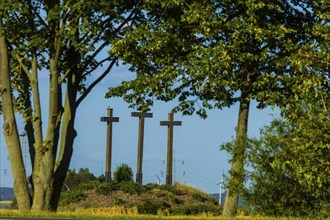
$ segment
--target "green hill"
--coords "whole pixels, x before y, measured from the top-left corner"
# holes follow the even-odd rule
[[[71,189],[62,193],[59,208],[60,211],[89,209],[108,208],[120,207],[128,209],[134,208],[137,209],[139,214],[151,214],[174,215],[195,215],[199,214],[218,215],[221,213],[221,209],[218,205],[218,201],[216,199],[209,195],[192,187],[180,184],[177,184],[173,186],[150,184],[143,186],[136,184],[133,182],[123,182],[119,184],[106,184],[95,181],[91,181],[87,183],[82,183],[73,189]]]

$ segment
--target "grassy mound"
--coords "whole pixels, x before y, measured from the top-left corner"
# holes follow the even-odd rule
[[[150,184],[142,186],[131,181],[118,184],[113,183],[109,184],[101,183],[97,181],[92,181],[80,184],[69,191],[62,193],[58,211],[73,211],[85,209],[94,210],[119,210],[120,213],[125,214],[133,213],[134,214],[155,214],[168,216],[173,215],[200,215],[217,216],[221,214],[221,210],[216,201],[213,197],[192,187],[180,184],[177,184],[173,186]]]

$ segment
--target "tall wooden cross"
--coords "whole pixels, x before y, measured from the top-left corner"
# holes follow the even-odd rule
[[[139,121],[138,140],[138,147],[137,164],[136,183],[141,184],[142,184],[142,169],[143,155],[143,151],[144,133],[144,119],[147,118],[152,118],[153,116],[153,114],[151,113],[133,112],[131,114],[132,117],[139,117]]]
[[[166,178],[166,185],[172,185],[172,179],[173,161],[173,126],[181,126],[183,122],[179,121],[174,121],[174,116],[173,112],[172,112],[168,114],[168,121],[160,121],[160,125],[163,126],[168,126],[168,130],[167,147],[167,159]]]
[[[106,165],[105,178],[105,182],[110,183],[111,179],[111,172],[112,154],[112,123],[115,122],[119,122],[119,118],[117,117],[113,117],[113,109],[109,107],[108,106],[107,113],[107,117],[101,117],[101,122],[107,122],[107,129],[106,148]]]

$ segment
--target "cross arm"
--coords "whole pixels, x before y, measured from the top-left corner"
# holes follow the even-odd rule
[[[139,112],[131,112],[131,117],[137,117],[152,118],[153,117],[153,113],[149,113],[143,112],[145,113]]]
[[[181,126],[182,124],[182,122],[180,121],[160,121],[160,126]]]
[[[101,122],[119,122],[119,117],[102,117],[100,118]]]

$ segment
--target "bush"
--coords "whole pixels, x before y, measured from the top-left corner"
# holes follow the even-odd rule
[[[101,186],[101,183],[95,180],[94,181],[84,182],[80,183],[74,190],[78,190],[85,191],[90,190],[97,189],[100,184]]]
[[[165,190],[174,194],[175,195],[183,195],[183,192],[175,187],[176,186],[166,185],[160,185],[156,188],[163,190]]]
[[[112,182],[110,183],[105,183],[98,185],[98,187],[96,189],[96,193],[99,195],[109,195],[114,191],[118,190],[119,189],[118,185]]]
[[[192,196],[194,199],[200,202],[204,202],[208,199],[206,198],[200,194],[198,193],[194,193]]]
[[[206,214],[206,213],[214,215],[220,215],[221,211],[220,207],[208,204],[202,203],[198,203],[200,204],[189,204],[171,207],[169,210],[170,214],[175,215],[191,215]]]
[[[158,187],[160,185],[153,183],[149,183],[143,186],[143,188],[147,191],[149,191]]]
[[[136,194],[142,194],[140,193],[144,192],[144,188],[139,184],[135,183],[132,181],[124,181],[126,182],[121,182],[119,185],[119,189],[122,191],[131,195]]]
[[[112,200],[112,204],[115,206],[121,206],[126,204],[126,203],[123,199],[117,198],[113,198]]]
[[[61,203],[64,205],[69,205],[67,204],[78,202],[86,198],[85,192],[81,190],[72,190],[74,191],[67,192],[63,192],[61,195]]]
[[[114,173],[114,182],[116,183],[120,183],[126,181],[133,181],[133,172],[131,168],[126,164],[121,164],[121,165],[117,167]]]
[[[158,213],[158,210],[160,210],[168,208],[169,206],[168,204],[160,200],[157,200],[145,198],[142,202],[143,203],[139,203],[137,206],[139,214],[154,214],[154,215]]]
[[[96,177],[90,172],[88,168],[81,168],[78,173],[77,171],[76,173],[75,169],[71,170],[69,169],[66,175],[66,177],[63,186],[62,191],[67,191],[71,190],[76,187],[80,184],[82,183],[91,181],[96,180]]]

